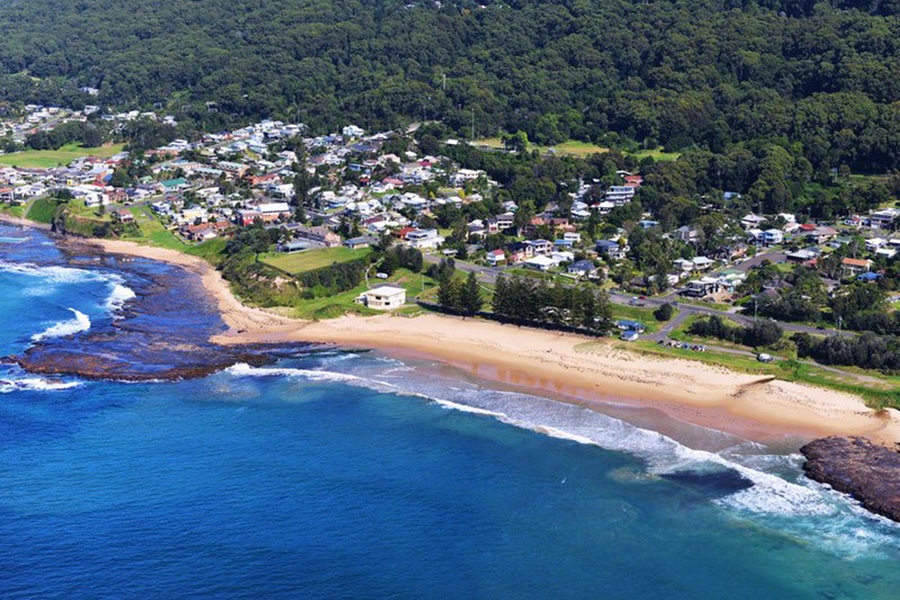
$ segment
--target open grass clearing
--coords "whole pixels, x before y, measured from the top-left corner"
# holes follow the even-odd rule
[[[660,148],[656,149],[648,149],[632,152],[628,152],[629,155],[639,160],[646,158],[652,158],[656,161],[660,162],[671,161],[675,161],[683,154],[679,152],[667,152]]]
[[[579,157],[585,157],[595,154],[608,152],[609,148],[586,142],[572,140],[551,146],[544,146],[531,143],[528,144],[528,151],[537,151],[542,154],[552,153],[555,154]],[[503,143],[501,137],[492,137],[475,140],[474,145],[493,149],[504,149]]]
[[[123,152],[124,144],[107,145],[95,148],[84,148],[74,143],[63,146],[57,150],[29,150],[8,154],[0,154],[0,164],[25,168],[49,168],[67,165],[73,161],[85,157],[108,158]]]
[[[294,253],[280,253],[268,252],[260,255],[260,261],[266,264],[288,273],[293,274],[301,273],[332,265],[334,263],[343,263],[358,259],[364,258],[372,252],[372,248],[354,249],[343,247],[313,249]]]

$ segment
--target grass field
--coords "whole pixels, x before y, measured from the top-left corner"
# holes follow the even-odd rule
[[[537,151],[543,154],[550,152],[557,154],[584,158],[593,154],[609,152],[609,148],[581,141],[570,140],[553,146],[542,146],[529,143],[528,151]],[[625,153],[639,160],[650,157],[657,161],[675,161],[681,156],[681,152],[665,152],[662,148],[625,152]],[[475,140],[474,144],[494,149],[503,149],[503,143],[501,137],[492,137]]]
[[[0,164],[25,168],[50,168],[62,165],[66,165],[79,158],[89,156],[100,158],[108,158],[123,151],[123,144],[112,145],[96,148],[83,148],[75,144],[69,144],[57,150],[31,150],[9,154],[0,154]]]
[[[317,320],[333,318],[349,313],[368,315],[380,314],[385,311],[376,311],[354,302],[355,298],[367,289],[364,283],[351,290],[335,295],[299,301],[297,307],[290,312],[290,316],[297,318]],[[402,287],[407,290],[407,302],[408,306],[392,313],[401,312],[405,314],[419,312],[421,309],[413,304],[415,298],[425,289],[428,296],[434,289],[434,282],[429,278],[417,273],[413,273],[404,269],[399,269],[388,281]],[[381,280],[370,280],[370,285]]]
[[[585,142],[572,140],[553,146],[543,146],[529,143],[528,151],[537,151],[543,154],[550,152],[563,155],[582,157],[586,157],[596,153],[603,153],[609,150],[608,148]],[[474,144],[496,149],[503,149],[502,139],[498,137],[478,139]]]
[[[267,253],[260,255],[260,261],[288,273],[296,274],[328,266],[334,263],[341,263],[363,258],[373,251],[369,248],[354,250],[343,247],[334,247],[309,250],[290,254],[284,253]]]
[[[666,161],[675,161],[681,156],[681,152],[664,152],[661,147],[657,149],[650,149],[633,152],[629,152],[628,154],[639,160],[649,157],[657,161],[665,162]]]

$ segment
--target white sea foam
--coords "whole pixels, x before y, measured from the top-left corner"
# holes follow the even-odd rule
[[[265,368],[253,367],[245,363],[238,363],[226,369],[225,372],[237,377],[299,377],[314,381],[352,382],[357,383],[361,381],[359,377],[352,375],[341,373],[308,369],[286,368]]]
[[[136,296],[135,292],[131,289],[119,282],[112,282],[112,291],[106,302],[106,308],[112,312],[117,312],[121,310],[128,301],[134,299]]]
[[[89,270],[59,266],[40,266],[29,263],[16,263],[0,261],[0,270],[11,273],[40,278],[47,283],[75,283],[89,281],[104,281],[110,279],[111,275]]]
[[[40,341],[47,338],[62,337],[72,335],[79,332],[88,330],[91,326],[91,320],[87,315],[73,308],[68,309],[76,316],[72,319],[59,322],[51,326],[44,331],[32,336],[32,341]]]
[[[436,399],[423,396],[419,397],[424,397],[437,403],[443,407],[452,410],[468,413],[495,417],[504,420],[508,417],[504,414],[499,412],[491,411],[445,400]]]
[[[0,393],[9,393],[15,391],[25,390],[32,391],[55,391],[68,389],[80,386],[81,383],[73,381],[66,382],[60,381],[55,381],[33,377],[8,380],[0,380]]]

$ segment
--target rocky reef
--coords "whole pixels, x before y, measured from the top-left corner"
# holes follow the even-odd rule
[[[849,494],[860,502],[868,510],[900,522],[900,452],[878,445],[859,437],[830,437],[813,441],[799,449],[807,460],[803,467],[808,477],[816,481],[828,484],[836,490]]]

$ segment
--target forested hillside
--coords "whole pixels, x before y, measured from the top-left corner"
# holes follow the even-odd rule
[[[769,0],[761,3],[739,1],[517,0],[507,3],[444,2],[406,4],[399,0],[0,0],[0,100],[103,104],[136,107],[157,104],[211,128],[266,115],[303,121],[318,130],[350,122],[383,129],[423,118],[440,119],[459,134],[467,135],[474,122],[477,136],[523,129],[533,141],[550,144],[568,138],[612,142],[620,138],[675,150],[695,146],[720,153],[732,146],[786,138],[808,159],[814,172],[844,165],[858,171],[881,172],[900,167],[900,24],[898,0],[824,3]],[[77,92],[81,85],[100,89],[99,99]]]

